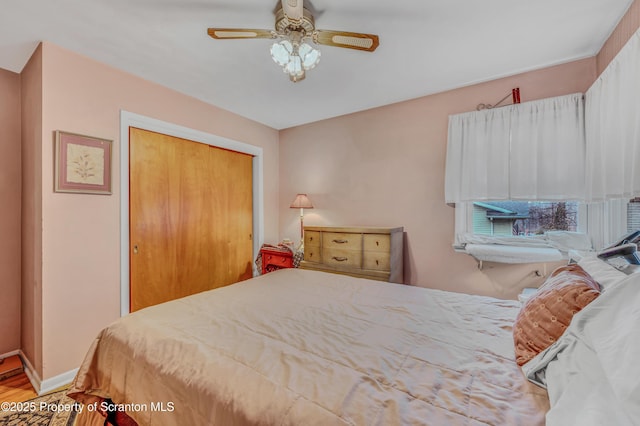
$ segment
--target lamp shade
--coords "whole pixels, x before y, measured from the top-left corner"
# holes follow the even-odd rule
[[[296,197],[290,206],[290,208],[302,208],[309,209],[313,208],[313,206],[306,194],[297,194]]]

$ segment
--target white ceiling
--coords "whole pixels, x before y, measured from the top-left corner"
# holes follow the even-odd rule
[[[273,29],[277,0],[4,0],[1,5],[0,22],[0,67],[20,73],[39,41],[44,40],[278,129],[289,127],[435,93],[450,89],[591,56],[597,53],[633,0],[401,0],[376,1],[358,0],[307,0],[304,5],[315,12],[316,28],[379,34],[381,46],[373,53],[323,46],[320,64],[308,73],[306,80],[293,84],[269,56],[270,40],[214,40],[207,35],[207,27],[240,27]]]

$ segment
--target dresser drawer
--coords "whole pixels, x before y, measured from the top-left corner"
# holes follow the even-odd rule
[[[321,239],[320,234],[321,236],[321,233],[316,231],[305,231],[304,234],[304,246],[307,247],[320,247]]]
[[[390,259],[389,252],[373,251],[365,251],[363,254],[363,269],[375,270],[382,271],[390,271]]]
[[[323,249],[353,250],[362,250],[362,234],[324,232],[322,235],[322,245]]]
[[[320,263],[322,259],[321,256],[321,250],[319,246],[310,246],[306,244],[305,243],[304,254],[304,260],[308,262]]]
[[[361,265],[361,252],[356,250],[328,248],[323,248],[322,252],[323,264],[340,267],[354,267],[359,268]]]
[[[263,264],[267,265],[271,265],[283,268],[293,268],[293,260],[291,256],[287,256],[272,254],[263,254]]]
[[[389,234],[365,234],[363,237],[363,245],[364,251],[389,252],[391,247],[391,238]]]

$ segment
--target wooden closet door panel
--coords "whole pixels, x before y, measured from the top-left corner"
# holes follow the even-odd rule
[[[195,142],[143,130],[130,128],[130,275],[131,311],[178,298],[211,288],[211,253],[209,240],[203,236],[211,233],[212,216],[209,204],[210,198],[208,185],[203,185],[209,178],[208,146]]]
[[[212,231],[212,242],[213,258],[218,259],[222,256],[226,257],[225,262],[214,262],[212,269],[212,275],[216,286],[226,285],[247,279],[252,277],[253,253],[252,231],[253,227],[253,197],[252,193],[253,185],[252,170],[253,156],[210,146],[210,176],[212,195],[212,211],[215,218]]]

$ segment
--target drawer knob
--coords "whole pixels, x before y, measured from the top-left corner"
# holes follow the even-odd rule
[[[333,256],[332,259],[339,262],[343,262],[348,260],[348,258],[347,257],[343,257]]]
[[[348,243],[348,240],[344,239],[333,239],[332,242],[339,244],[343,244]]]

